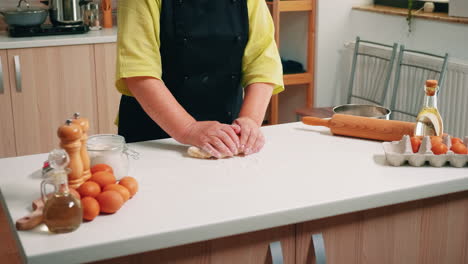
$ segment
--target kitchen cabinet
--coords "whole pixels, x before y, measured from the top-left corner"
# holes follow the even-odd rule
[[[466,224],[468,220],[468,192],[462,192],[438,197],[390,206],[303,223],[297,225],[296,240],[296,253],[297,263],[314,263],[314,252],[312,248],[311,235],[315,233],[322,233],[325,244],[327,264],[342,263],[390,263],[468,263],[468,228]]]
[[[363,257],[361,263],[403,263],[468,263],[467,252],[468,254],[468,230],[466,224],[468,220],[468,197],[467,192],[463,192],[409,203],[372,210],[364,213],[362,225]]]
[[[117,128],[114,124],[118,111],[120,96],[114,85],[115,77],[116,43],[104,43],[103,44],[81,45],[0,50],[1,67],[0,76],[3,80],[0,90],[0,128],[2,132],[0,142],[0,158],[13,156],[34,154],[47,152],[54,148],[58,147],[59,140],[56,134],[57,128],[76,111],[90,120],[89,135],[100,133],[113,134],[117,133]]]
[[[59,145],[59,140],[56,134],[56,130],[67,118],[71,118],[74,112],[80,112],[82,116],[89,118],[90,122],[90,134],[96,133],[98,129],[96,99],[95,91],[96,87],[95,78],[94,51],[92,45],[77,45],[75,46],[68,46],[22,49],[11,49],[7,51],[10,68],[10,85],[13,110],[17,155],[24,155],[47,152]]]
[[[360,237],[360,214],[349,214],[336,217],[327,218],[298,224],[296,226],[296,253],[297,263],[305,264],[308,263],[315,263],[314,246],[319,246],[312,243],[312,234],[321,234],[323,238],[326,254],[327,264],[334,263],[361,264],[359,255],[360,251],[359,249],[360,245],[359,241]]]
[[[13,125],[13,115],[11,101],[11,93],[9,81],[9,71],[7,55],[7,50],[0,50],[0,129],[1,133],[0,140],[0,158],[12,156],[16,155],[15,137],[14,133],[15,133]]]
[[[269,246],[273,242],[280,242],[283,259],[283,264],[291,264],[296,263],[295,258],[295,225],[290,225],[281,227],[232,236],[218,239],[165,249],[134,255],[95,262],[93,264],[122,263],[151,263],[192,264],[236,264],[240,263],[244,264],[273,263]]]
[[[179,246],[161,250],[147,252],[138,254],[110,259],[94,262],[91,263],[96,264],[104,264],[123,263],[127,264],[148,263],[155,263],[162,264],[166,263],[175,264],[209,264],[209,242],[200,242],[187,245]]]
[[[95,44],[94,47],[96,71],[97,97],[98,104],[97,105],[98,113],[99,133],[104,134],[117,134],[117,127],[114,123],[118,112],[121,94],[116,90],[115,86],[116,52],[116,43],[106,43],[104,44]]]
[[[269,247],[270,243],[279,241],[281,244],[281,248],[284,264],[291,264],[295,263],[295,229],[294,225],[280,227],[224,238],[217,239],[210,241],[210,264],[231,264],[242,263],[246,264],[267,263],[272,263],[271,254]]]

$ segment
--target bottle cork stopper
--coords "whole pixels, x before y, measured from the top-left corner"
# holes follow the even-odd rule
[[[438,81],[436,80],[427,80],[426,82],[426,86],[432,88],[433,88],[437,87],[438,83]]]

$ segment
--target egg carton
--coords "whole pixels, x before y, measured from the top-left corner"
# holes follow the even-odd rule
[[[450,150],[451,146],[451,139],[448,135],[443,137],[443,143],[446,144],[449,150],[446,154],[436,155],[431,151],[432,146],[431,141],[429,136],[424,137],[417,153],[413,153],[410,138],[410,136],[406,135],[400,141],[386,142],[383,143],[383,147],[388,163],[393,166],[403,166],[407,161],[409,165],[418,167],[425,165],[427,161],[432,166],[437,167],[441,167],[448,163],[452,166],[460,168],[465,166],[468,162],[468,154],[456,154]],[[463,139],[466,147],[468,144],[468,136]]]

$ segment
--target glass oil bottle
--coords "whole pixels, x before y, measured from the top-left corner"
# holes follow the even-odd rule
[[[48,177],[41,184],[41,192],[45,205],[43,211],[43,219],[50,232],[57,233],[65,233],[74,231],[79,227],[82,221],[82,209],[80,201],[69,192],[67,171],[65,169],[69,162],[68,154],[63,150],[53,150],[49,156],[49,163],[54,170],[48,173]],[[46,194],[46,185],[52,185],[54,189],[53,193]]]
[[[437,96],[439,89],[438,82],[435,80],[427,80],[426,83],[424,90],[425,90],[424,104],[416,119],[415,136],[441,136],[443,133],[443,121],[437,107]]]

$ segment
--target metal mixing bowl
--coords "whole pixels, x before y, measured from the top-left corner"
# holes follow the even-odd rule
[[[347,104],[343,105],[337,106],[333,108],[333,112],[336,114],[342,114],[373,118],[389,120],[391,112],[391,110],[380,106],[374,105],[351,104]]]

